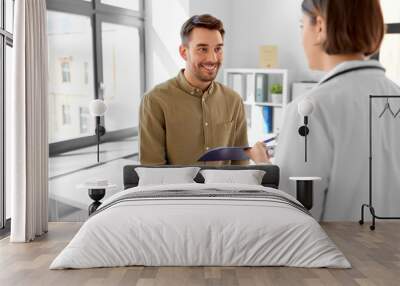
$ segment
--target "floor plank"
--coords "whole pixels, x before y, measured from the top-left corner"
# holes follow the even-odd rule
[[[75,270],[65,270],[49,271],[48,267],[57,254],[63,249],[80,227],[81,223],[50,223],[49,233],[29,244],[10,244],[8,238],[0,240],[0,285],[4,286],[31,285],[64,285],[68,286],[77,285],[125,285],[148,286],[179,286],[183,285],[204,286],[215,286],[219,285],[238,286],[293,285],[318,286],[320,285],[379,286],[399,285],[398,278],[400,271],[400,222],[379,222],[375,231],[370,231],[367,225],[360,226],[356,223],[347,222],[343,223],[322,223],[323,227],[330,237],[344,253],[352,264],[353,269],[314,269],[278,267],[127,267]]]

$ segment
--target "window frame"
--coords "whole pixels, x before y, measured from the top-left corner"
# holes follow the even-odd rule
[[[5,116],[6,94],[6,67],[7,53],[6,55],[7,46],[13,48],[13,34],[6,30],[6,16],[7,18],[5,6],[7,0],[0,0],[1,11],[0,32],[0,63],[3,63],[0,67],[0,116],[1,120],[0,125],[0,235],[8,233],[10,229],[10,219],[7,219],[6,204],[5,171],[5,142],[6,120]],[[15,1],[13,0],[13,5],[15,5]],[[14,7],[12,10],[14,14]]]
[[[140,85],[140,94],[144,94],[146,69],[145,66],[145,37],[144,0],[140,0],[140,11],[136,11],[104,4],[99,0],[93,0],[90,2],[79,0],[46,0],[47,10],[50,11],[61,12],[90,17],[92,28],[94,83],[94,99],[102,98],[100,85],[103,81],[103,72],[101,23],[106,22],[125,25],[134,27],[139,30],[140,48],[140,68],[141,72]],[[97,144],[97,137],[94,133],[93,135],[75,138],[52,143],[49,144],[49,156],[53,156],[62,153],[90,146]],[[114,141],[138,135],[138,127],[136,127],[107,132],[101,139],[101,142]],[[101,117],[101,123],[104,127],[104,117]]]
[[[400,34],[400,22],[398,23],[391,23],[387,24],[387,33],[390,34]]]

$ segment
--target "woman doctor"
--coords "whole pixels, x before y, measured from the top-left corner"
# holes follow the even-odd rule
[[[294,194],[295,183],[289,181],[289,176],[320,176],[322,181],[314,183],[314,206],[311,212],[316,219],[333,220],[360,220],[360,208],[362,203],[368,202],[368,168],[369,140],[368,129],[369,95],[400,95],[400,88],[386,77],[384,68],[376,61],[367,58],[377,52],[383,39],[385,27],[379,0],[303,0],[302,5],[303,14],[302,26],[303,45],[310,69],[328,72],[318,84],[307,94],[293,101],[287,108],[275,155],[275,164],[281,168],[281,179],[280,188]],[[374,135],[377,139],[373,146],[378,146],[374,152],[374,206],[378,215],[400,215],[400,190],[393,190],[400,185],[400,152],[394,142],[400,142],[400,116],[395,120],[389,110],[379,120],[379,128]],[[304,137],[299,136],[298,129],[304,120],[298,113],[298,103],[305,99],[310,100],[315,107],[309,119],[308,152],[308,161],[304,161]],[[270,162],[264,144],[259,141],[248,153],[251,159],[257,163]],[[378,117],[387,101],[383,99],[373,106],[373,117]],[[392,108],[395,113],[399,107],[392,102]]]

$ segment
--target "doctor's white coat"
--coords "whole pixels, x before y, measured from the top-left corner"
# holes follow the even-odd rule
[[[311,211],[314,217],[325,220],[359,220],[361,204],[368,203],[369,169],[369,95],[400,95],[400,88],[386,77],[384,71],[376,69],[360,69],[337,75],[338,73],[363,66],[381,67],[377,61],[351,61],[340,64],[325,76],[317,86],[308,93],[296,99],[287,107],[275,155],[274,163],[281,167],[280,189],[295,195],[295,182],[289,181],[289,176],[322,176],[322,181],[314,183],[314,206]],[[400,112],[396,118],[387,110],[380,119],[379,116],[384,109],[387,100],[378,98],[372,103],[373,141],[372,179],[373,185],[373,203],[377,216],[400,216]],[[299,136],[298,129],[303,124],[303,118],[297,113],[297,104],[306,97],[314,103],[314,110],[309,118],[308,155],[308,163],[304,159],[304,137]],[[400,98],[388,100],[394,113],[400,110]],[[337,76],[325,82],[332,74]],[[367,216],[369,220],[369,210],[365,209]]]

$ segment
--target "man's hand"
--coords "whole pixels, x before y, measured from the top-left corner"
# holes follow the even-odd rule
[[[262,163],[271,163],[270,160],[270,159],[266,145],[262,142],[257,142],[252,148],[245,150],[246,155],[257,164]]]

